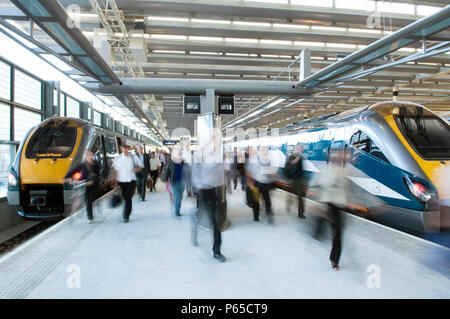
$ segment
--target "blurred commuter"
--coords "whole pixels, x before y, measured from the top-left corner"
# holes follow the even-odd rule
[[[222,243],[219,221],[221,192],[223,191],[224,183],[224,171],[223,160],[216,157],[216,152],[221,152],[216,148],[214,136],[210,140],[202,149],[197,152],[201,154],[202,160],[200,164],[197,160],[193,168],[193,183],[197,190],[198,205],[200,210],[204,211],[213,228],[213,257],[221,262],[225,262],[226,258],[221,254],[221,241]],[[194,244],[196,241],[198,219],[196,220],[194,233]]]
[[[162,165],[160,161],[156,156],[155,152],[153,152],[151,153],[150,164],[150,174],[152,181],[152,186],[150,190],[151,191],[155,190],[156,192],[156,184],[158,176],[160,172],[161,168]]]
[[[320,216],[317,220],[315,235],[316,238],[320,237],[322,231],[326,220],[330,222],[332,229],[332,247],[330,255],[330,261],[333,269],[337,271],[339,268],[339,261],[341,253],[342,221],[342,217],[341,208],[346,206],[347,200],[347,193],[348,187],[347,170],[345,164],[345,152],[342,150],[336,150],[331,156],[331,161],[326,168],[322,175],[321,190],[318,200],[327,206],[327,211],[324,216]]]
[[[188,197],[191,197],[193,193],[192,178],[192,166],[193,162],[192,155],[190,147],[190,141],[188,140],[184,143],[183,147],[183,151],[182,156],[184,164],[183,167],[184,180],[187,194]]]
[[[249,148],[249,163],[246,168],[247,178],[247,185],[250,187],[256,186],[265,203],[265,210],[269,223],[273,223],[273,215],[270,191],[273,187],[273,179],[278,169],[272,165],[269,157],[268,148],[266,147],[260,147],[260,154],[258,157],[255,148]],[[255,205],[253,208],[254,220],[259,222],[259,205]]]
[[[120,186],[122,194],[125,204],[123,214],[123,220],[125,223],[129,222],[129,218],[131,214],[132,208],[132,197],[134,193],[135,189],[136,181],[136,172],[141,169],[137,160],[136,156],[132,155],[129,151],[129,147],[125,145],[120,146],[121,153],[114,161],[113,165],[114,171],[114,176],[115,184]]]
[[[244,153],[240,150],[235,147],[234,150],[233,176],[234,188],[235,190],[237,187],[237,182],[238,178],[240,179],[241,187],[242,191],[245,191],[246,184],[245,179],[246,177],[245,172],[245,168],[247,163],[246,161],[248,158],[248,153]]]
[[[137,177],[137,187],[138,193],[141,199],[141,201],[145,201],[146,189],[146,184],[149,172],[150,172],[150,165],[149,158],[148,154],[144,153],[143,151],[143,147],[144,146],[140,145],[137,150],[137,152],[136,156],[138,160],[139,166],[141,169],[136,173]]]
[[[185,187],[183,170],[184,168],[184,164],[180,147],[176,146],[172,151],[171,159],[167,162],[164,174],[164,179],[167,180],[170,185],[170,190],[173,194],[173,208],[176,216],[181,216],[180,211],[183,195]]]
[[[161,164],[161,168],[162,170],[165,166],[166,162],[166,157],[163,150],[161,149],[157,155],[158,160],[159,160],[162,165]]]
[[[225,180],[226,190],[230,193],[232,193],[231,184],[231,180],[232,178],[236,178],[236,174],[233,170],[233,153],[231,152],[226,152],[224,163],[224,168]],[[234,188],[236,189],[236,184]]]
[[[304,202],[303,197],[305,196],[306,188],[306,180],[304,176],[303,163],[303,146],[299,143],[296,147],[295,152],[288,159],[285,167],[286,177],[290,179],[293,193],[298,197],[298,217],[305,219],[304,212]],[[287,205],[287,210],[289,211],[292,204],[292,196],[288,196]]]
[[[88,222],[92,224],[93,218],[93,201],[97,198],[97,194],[100,181],[100,176],[101,166],[100,162],[96,160],[91,150],[87,150],[84,155],[84,162],[70,171],[67,176],[74,176],[76,173],[79,178],[78,179],[86,182],[85,196],[87,216]]]

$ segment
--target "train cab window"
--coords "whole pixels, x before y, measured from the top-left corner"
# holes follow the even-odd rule
[[[427,160],[446,160],[450,159],[450,138],[449,140],[450,126],[445,121],[430,111],[421,107],[411,106],[400,106],[398,114],[394,115],[394,118],[397,125],[404,137],[414,150],[423,158]]]
[[[350,144],[355,148],[381,160],[388,163],[390,162],[388,160],[381,150],[369,136],[365,133],[361,131],[357,131],[351,138],[350,140]]]
[[[27,147],[25,154],[27,158],[66,158],[70,156],[75,146],[77,135],[77,131],[75,127],[40,127],[33,135]]]

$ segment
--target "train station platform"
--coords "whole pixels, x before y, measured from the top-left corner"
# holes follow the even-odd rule
[[[315,203],[307,201],[306,219],[301,219],[285,210],[285,192],[273,191],[275,223],[270,225],[262,212],[261,222],[253,222],[250,209],[244,204],[244,192],[237,190],[227,196],[230,227],[222,233],[222,253],[228,258],[224,264],[212,259],[212,234],[207,228],[200,228],[197,247],[191,246],[191,216],[196,202],[193,198],[184,197],[180,217],[173,216],[170,212],[169,196],[160,183],[158,193],[147,193],[147,201],[141,203],[135,195],[133,202],[133,211],[129,223],[123,224],[121,217],[122,208],[110,209],[108,198],[100,200],[94,212],[95,222],[88,224],[83,210],[69,217],[0,258],[0,298],[178,298],[185,299],[210,298],[450,298],[450,270],[448,266],[449,249],[351,215],[346,216],[340,270],[335,273],[329,264],[330,240],[317,241],[311,236],[314,217],[310,212]]]

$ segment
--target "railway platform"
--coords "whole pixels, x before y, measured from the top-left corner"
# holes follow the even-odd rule
[[[405,298],[449,298],[450,270],[448,266],[450,249],[351,215],[346,215],[341,259],[339,271],[333,271],[329,263],[330,239],[319,241],[312,237],[314,214],[310,212],[316,203],[307,200],[305,220],[285,210],[285,192],[273,191],[274,224],[268,224],[263,212],[261,222],[253,222],[251,212],[244,202],[244,192],[238,189],[227,195],[228,213],[231,226],[222,233],[222,253],[228,258],[224,264],[212,259],[212,234],[207,228],[199,227],[197,248],[191,245],[191,218],[195,205],[194,198],[184,197],[179,218],[170,213],[169,195],[160,186],[157,192],[147,194],[147,201],[141,203],[135,194],[133,201],[133,211],[129,223],[122,223],[121,207],[110,209],[108,197],[99,200],[94,212],[94,223],[88,224],[83,210],[58,223],[0,258],[0,298],[178,298],[185,299],[208,298]]]

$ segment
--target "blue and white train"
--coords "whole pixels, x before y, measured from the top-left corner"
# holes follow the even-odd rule
[[[232,142],[228,146],[242,148],[261,145],[270,146],[271,152],[276,152],[285,158],[294,148],[296,144],[302,143],[304,151],[304,171],[309,181],[318,180],[333,156],[333,151],[342,150],[346,153],[345,162],[341,165],[346,165],[350,184],[347,207],[361,215],[394,226],[428,232],[436,232],[444,229],[448,230],[450,214],[450,126],[445,120],[421,105],[405,102],[383,102],[370,106],[358,108],[341,113],[317,122],[308,128],[294,129],[278,136]],[[281,175],[274,184],[278,187],[289,191],[289,184],[283,177],[281,165],[279,163]],[[306,196],[312,199],[318,198],[313,188],[309,188]]]

